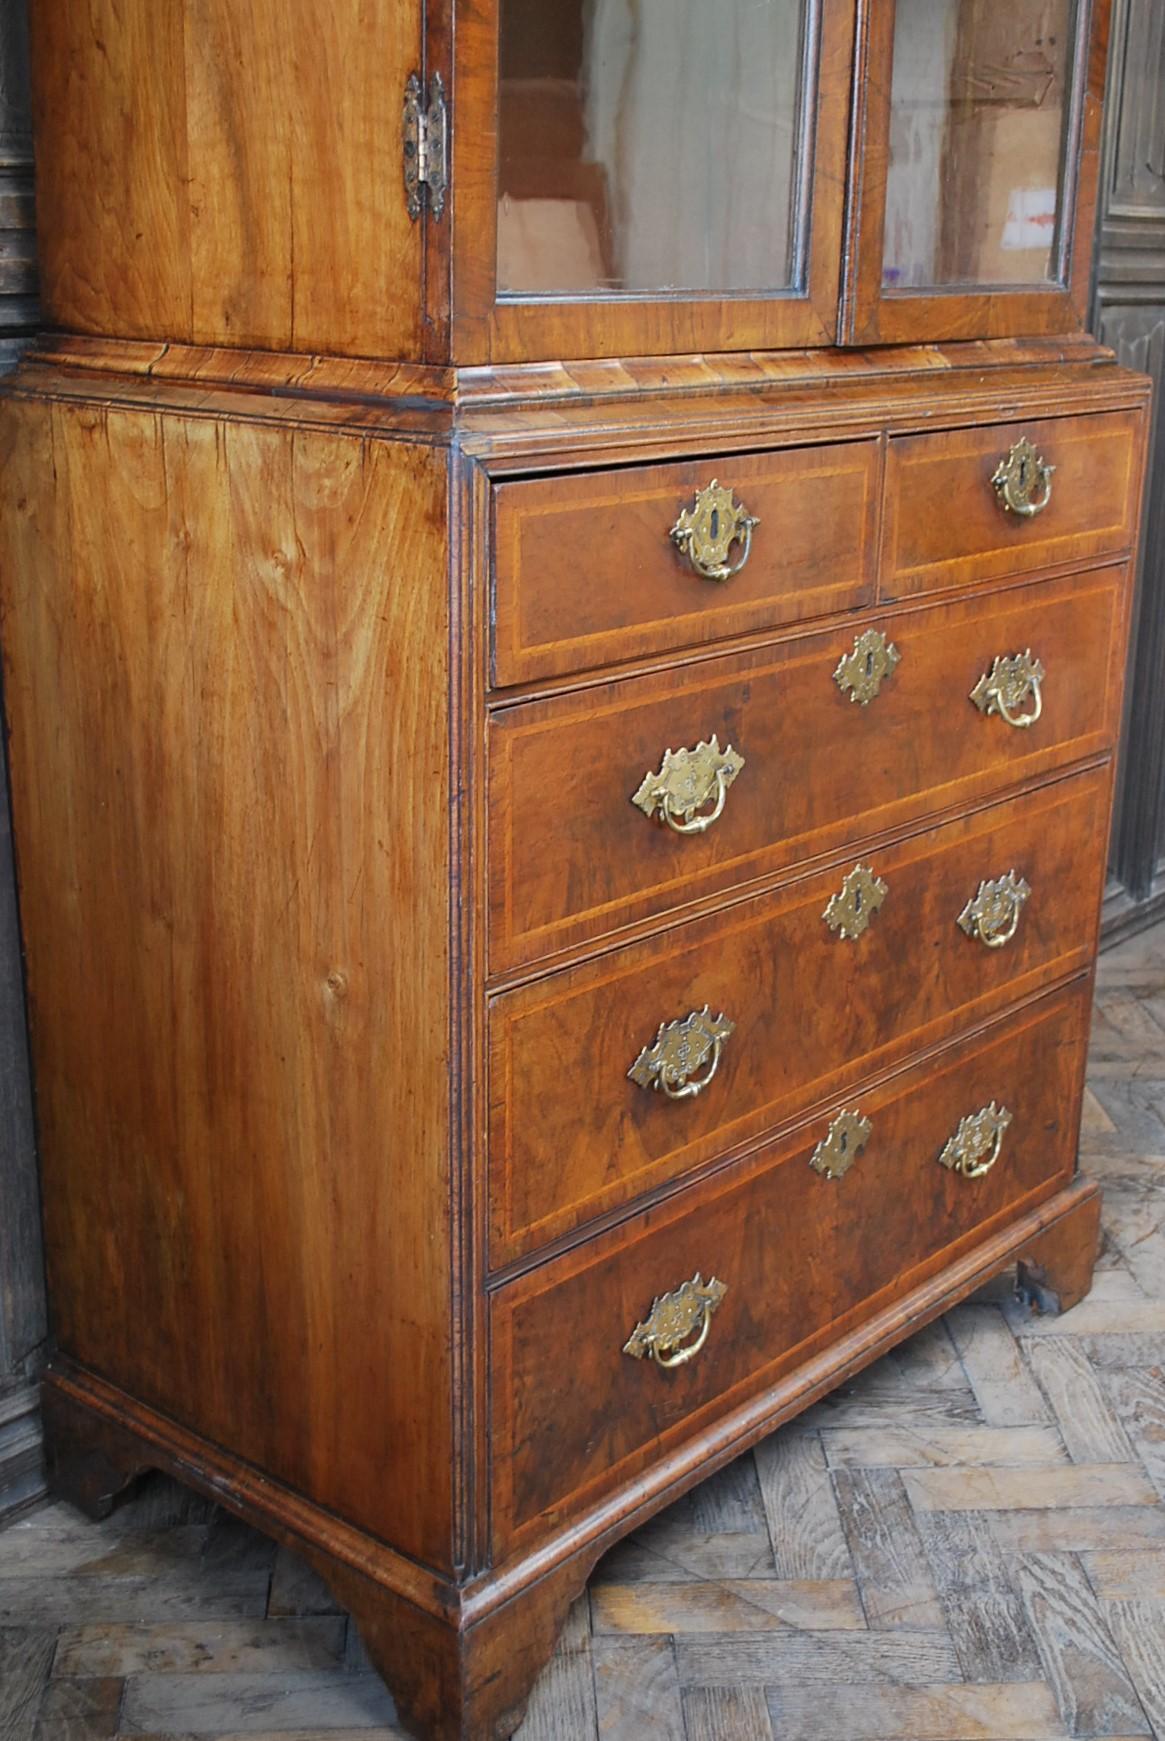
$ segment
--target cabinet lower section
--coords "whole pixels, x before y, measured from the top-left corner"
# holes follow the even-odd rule
[[[486,1574],[459,1585],[436,1577],[231,1455],[80,1369],[58,1362],[45,1378],[44,1403],[50,1474],[54,1489],[94,1517],[104,1516],[138,1476],[155,1467],[210,1495],[243,1519],[306,1556],[353,1615],[372,1660],[394,1693],[403,1723],[425,1741],[500,1741],[517,1729],[534,1682],[550,1655],[568,1610],[602,1554],[679,1496],[1016,1261],[1020,1289],[1052,1308],[1067,1309],[1088,1292],[1098,1243],[1100,1198],[1097,1186],[1077,1178],[973,1245],[964,1239],[956,1253],[815,1353],[806,1351],[781,1373],[651,1465]],[[1054,1142],[1053,1166],[1067,1151]],[[556,1353],[569,1364],[569,1347]]]
[[[1019,1257],[1042,1304],[1086,1291],[1096,1244],[1098,1193],[1073,1179],[1144,429],[1143,384],[1108,366],[968,364],[950,384],[879,369],[783,391],[543,406],[532,382],[494,406],[262,392],[29,361],[0,394],[0,624],[57,1358],[45,1394],[56,1486],[99,1512],[139,1470],[157,1464],[304,1552],[334,1585],[418,1735],[473,1741],[510,1734],[568,1607],[601,1554],[650,1515]],[[695,571],[672,531],[716,478],[759,518],[750,563],[739,535],[723,581]],[[994,478],[1027,428],[1041,439],[1042,511],[1025,518],[1003,504]],[[790,508],[790,477],[841,495],[820,538]],[[1103,500],[1047,489],[1096,449]]]

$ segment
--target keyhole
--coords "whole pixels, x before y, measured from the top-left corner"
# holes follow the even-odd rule
[[[718,542],[720,531],[720,516],[718,508],[713,508],[711,513],[709,526],[711,538],[713,542]]]
[[[1029,476],[1029,467],[1027,459],[1025,458],[1020,461],[1019,476],[1019,480],[1020,488],[1025,490],[1028,486]]]
[[[840,1137],[839,1147],[844,1154],[848,1149],[848,1132],[843,1132]]]
[[[858,913],[862,912],[863,900],[862,890],[858,889],[854,891],[854,902],[855,912]]]
[[[868,651],[866,657],[866,674],[867,678],[872,677],[874,670],[874,655],[872,651]]]

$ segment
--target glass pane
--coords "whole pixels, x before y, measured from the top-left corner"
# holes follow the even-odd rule
[[[891,289],[969,285],[1037,286],[1062,280],[1066,150],[1077,17],[1076,0],[897,0],[883,281]]]
[[[805,170],[799,145],[808,0],[500,0],[498,283],[502,294],[589,294],[776,291],[799,283],[798,216]]]

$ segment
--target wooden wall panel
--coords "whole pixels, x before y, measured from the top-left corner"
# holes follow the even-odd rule
[[[1093,305],[1093,331],[1115,350],[1121,362],[1150,374],[1156,383],[1154,432],[1150,454],[1138,594],[1134,608],[1128,691],[1111,852],[1111,884],[1106,906],[1106,933],[1112,936],[1165,910],[1165,442],[1162,438],[1162,402],[1165,397],[1165,11],[1156,0],[1115,0],[1100,227]]]
[[[450,1411],[451,1271],[443,1207],[449,1187],[449,806],[445,456],[434,448],[191,417],[14,401],[2,417],[0,532],[7,700],[56,1335],[64,1352],[425,1562],[451,1563],[451,1487],[431,1475],[452,1465]]]
[[[27,1053],[20,942],[15,903],[6,765],[0,754],[0,1517],[35,1498],[43,1489],[36,1376],[47,1331],[38,1188]],[[36,320],[36,285],[26,15],[23,0],[12,0],[0,8],[0,371],[10,364],[24,346]]]
[[[36,277],[32,171],[31,115],[29,106],[27,21],[24,0],[10,0],[0,8],[0,369],[13,357],[22,337],[32,329],[36,316]]]
[[[51,324],[92,334],[391,358],[420,357],[423,226],[409,222],[402,184],[400,117],[405,81],[420,59],[420,0],[297,0],[294,31],[279,0],[40,0],[34,14],[34,66],[45,311]]]

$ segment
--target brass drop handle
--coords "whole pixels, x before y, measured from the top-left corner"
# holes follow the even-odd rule
[[[671,539],[698,574],[709,580],[724,581],[739,573],[750,559],[753,530],[761,523],[735,500],[734,493],[715,480],[697,492],[693,506],[681,512],[670,533]],[[740,549],[735,561],[729,561],[732,546],[739,543]]]
[[[693,750],[666,751],[659,772],[647,773],[631,801],[650,818],[658,816],[673,832],[683,836],[699,835],[712,827],[723,814],[729,789],[745,765],[745,758],[730,745],[722,751],[715,733],[708,741],[699,743]]]
[[[711,1055],[707,1069],[702,1077],[693,1078],[676,1087],[665,1073],[660,1075],[658,1085],[665,1096],[674,1100],[680,1100],[698,1097],[712,1082],[718,1071],[723,1052],[723,1037],[717,1036],[713,1043]]]
[[[949,1139],[938,1158],[940,1164],[961,1177],[975,1179],[985,1176],[999,1160],[1004,1137],[1012,1122],[1012,1115],[1006,1107],[1000,1107],[993,1101],[977,1113],[963,1118],[954,1136]]]
[[[663,1093],[667,1098],[677,1101],[696,1098],[709,1086],[718,1072],[725,1043],[735,1030],[735,1024],[722,1014],[712,1018],[707,1004],[702,1010],[693,1012],[685,1018],[661,1026],[653,1044],[643,1049],[627,1074],[641,1088]]]
[[[694,814],[686,820],[682,811],[677,813],[672,795],[664,794],[660,807],[664,822],[672,831],[682,836],[696,835],[707,831],[723,815],[730,783],[728,772],[721,766],[716,768],[714,775],[714,801],[712,810]]]
[[[976,894],[967,904],[957,922],[969,938],[977,940],[990,949],[1001,949],[1013,940],[1017,932],[1023,909],[1032,892],[1028,882],[1012,869],[1004,877],[991,881],[983,881]]]
[[[676,1291],[657,1297],[647,1318],[637,1325],[622,1351],[636,1359],[651,1358],[660,1367],[666,1370],[677,1368],[692,1360],[703,1348],[708,1338],[712,1315],[726,1295],[726,1285],[713,1277],[706,1284],[698,1271],[691,1281],[684,1282]]]
[[[1046,675],[1044,665],[1028,648],[1021,654],[996,656],[990,671],[982,676],[971,694],[971,699],[984,715],[998,714],[1012,729],[1030,729],[1041,719],[1043,708],[1043,685]],[[1031,709],[1027,712],[1020,711],[1026,707]]]
[[[1052,498],[1052,476],[1057,467],[1046,463],[1027,437],[1022,437],[1000,462],[992,478],[992,483],[1004,510],[1023,518],[1034,518],[1047,508]]]

